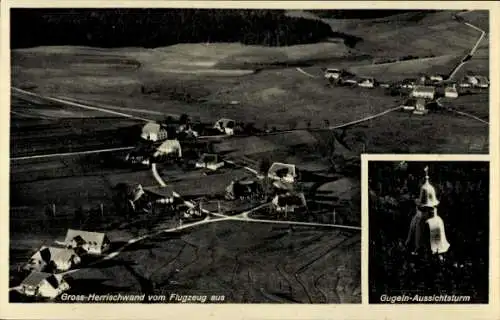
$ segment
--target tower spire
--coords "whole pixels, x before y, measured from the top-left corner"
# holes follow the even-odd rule
[[[427,166],[426,165],[424,169],[425,175],[425,179],[427,183],[429,180],[429,174],[428,176],[429,167]]]

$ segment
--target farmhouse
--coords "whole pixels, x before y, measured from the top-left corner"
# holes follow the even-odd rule
[[[35,296],[49,298],[54,298],[70,288],[67,282],[64,280],[62,275],[59,275],[35,271],[34,271],[26,277],[23,281],[20,286],[20,292],[25,295],[30,296]]]
[[[268,171],[268,178],[272,179],[273,180],[280,181],[288,183],[294,183],[298,177],[297,172],[295,165],[291,164],[287,164],[278,162],[274,162],[271,166]]]
[[[227,135],[234,135],[234,130],[236,126],[236,121],[231,119],[223,118],[222,118],[215,123],[214,128]]]
[[[80,230],[68,229],[67,234],[65,240],[66,245],[70,248],[82,248],[86,252],[90,254],[95,254],[99,255],[106,251],[109,247],[110,241],[104,233],[85,231]]]
[[[162,143],[157,149],[155,153],[153,155],[154,158],[166,157],[177,158],[177,159],[182,158],[182,149],[180,144],[178,140],[176,139],[170,139],[172,140],[167,140]]]
[[[277,195],[273,198],[272,203],[272,208],[276,211],[280,213],[296,212],[297,211],[307,210],[307,203],[305,197],[303,193],[287,193],[285,194]]]
[[[411,97],[418,98],[430,99],[430,100],[434,99],[435,95],[435,88],[431,86],[415,86],[412,92],[411,93]]]
[[[52,265],[58,271],[66,271],[77,265],[81,262],[81,259],[73,249],[53,247],[46,247],[44,246],[37,252],[32,256],[28,264],[29,269],[38,271],[42,271],[46,266]]]
[[[165,128],[159,124],[154,122],[149,122],[142,128],[141,137],[142,139],[152,141],[160,141],[166,139],[167,139],[168,135],[166,128]]]
[[[445,89],[445,97],[450,98],[457,98],[458,96],[458,92],[454,83],[453,85],[447,86]]]
[[[373,78],[361,78],[363,79],[359,80],[358,85],[360,87],[368,88],[372,88],[375,87],[375,79]]]

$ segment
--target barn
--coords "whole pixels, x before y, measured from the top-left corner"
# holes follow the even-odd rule
[[[142,139],[152,141],[160,141],[168,138],[168,134],[167,129],[163,127],[158,123],[153,122],[149,122],[142,128],[141,137]]]

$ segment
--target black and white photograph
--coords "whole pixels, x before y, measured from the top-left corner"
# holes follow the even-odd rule
[[[487,304],[489,288],[489,161],[368,161],[369,195],[369,303],[433,303],[444,304],[448,303]]]
[[[356,304],[362,303],[361,214],[361,153],[489,154],[489,10],[263,9],[178,8],[27,8],[10,7],[10,33],[9,302],[92,303],[181,303]],[[476,279],[476,270],[487,270],[487,257],[479,257],[486,232],[472,235],[458,226],[464,218],[479,224],[488,216],[480,196],[487,196],[487,180],[475,191],[473,212],[462,217],[440,202],[454,257],[444,260],[472,278],[453,283],[458,291],[466,284],[484,302],[484,283]],[[478,256],[463,256],[459,242],[460,233],[478,239],[470,249]],[[384,251],[402,236],[382,232]],[[433,184],[446,168],[430,166],[428,173]],[[394,213],[405,227],[411,216]],[[457,176],[455,182],[465,183],[467,176]],[[397,271],[384,270],[388,279]],[[388,268],[390,259],[377,262]]]

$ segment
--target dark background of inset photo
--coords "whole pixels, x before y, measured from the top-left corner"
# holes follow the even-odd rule
[[[369,189],[369,303],[381,303],[381,295],[408,295],[412,297],[416,295],[470,295],[471,299],[468,303],[488,303],[489,265],[489,162],[401,162],[375,161],[368,164]],[[439,200],[438,213],[444,221],[447,238],[451,246],[446,255],[446,260],[441,266],[429,262],[415,263],[404,246],[415,207],[414,200],[418,197],[425,175],[424,171],[425,165],[429,167],[430,182],[435,188]]]

